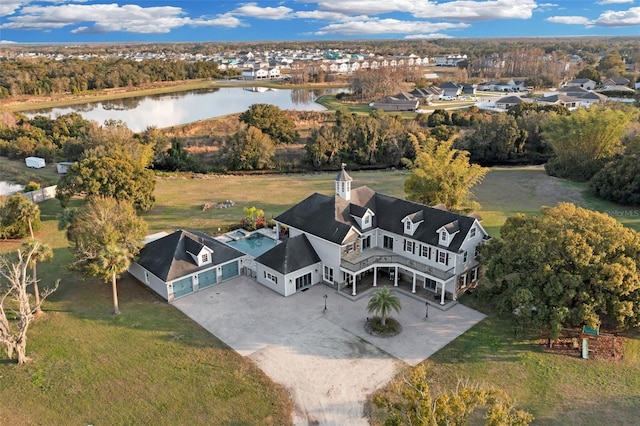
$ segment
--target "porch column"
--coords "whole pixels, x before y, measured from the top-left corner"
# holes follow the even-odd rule
[[[280,234],[280,224],[278,223],[276,223],[275,230],[276,234],[275,238],[277,239],[275,240],[279,240]]]
[[[395,269],[394,280],[394,287],[397,287],[398,285],[398,268],[396,265]]]
[[[355,274],[353,274],[351,275],[352,279],[352,296],[356,296],[356,278]]]
[[[416,275],[417,274],[413,273],[413,277],[412,292],[413,293],[415,294],[416,292]]]
[[[376,287],[377,285],[377,266],[374,266],[373,285],[373,287]]]
[[[445,304],[445,294],[446,282],[443,282],[442,288],[441,299],[440,304],[443,305]]]

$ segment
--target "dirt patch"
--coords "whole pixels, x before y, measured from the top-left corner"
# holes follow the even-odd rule
[[[624,355],[624,337],[611,333],[602,333],[596,336],[583,334],[581,329],[567,329],[562,331],[561,336],[553,342],[553,346],[549,348],[547,343],[547,339],[541,339],[539,343],[543,347],[546,352],[581,358],[582,356],[582,339],[587,337],[588,341],[589,359],[596,360],[603,360],[607,361],[618,362],[622,360]]]

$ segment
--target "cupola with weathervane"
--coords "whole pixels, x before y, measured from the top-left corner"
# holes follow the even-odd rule
[[[341,170],[335,178],[334,180],[335,184],[335,191],[336,195],[345,200],[350,201],[351,183],[353,179],[349,176],[345,170],[346,164],[342,162]]]

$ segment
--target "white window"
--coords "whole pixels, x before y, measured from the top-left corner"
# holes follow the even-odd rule
[[[477,281],[478,277],[478,269],[477,267],[473,269],[471,273],[471,282],[473,282]]]
[[[442,233],[441,231],[440,237],[440,241],[442,242],[446,242],[447,240],[447,233],[448,232],[444,231]]]
[[[421,255],[422,257],[431,258],[431,247],[424,245],[422,246]]]
[[[463,253],[463,263],[466,263],[468,259],[468,253],[469,252],[465,251]]]
[[[413,253],[414,249],[414,244],[416,244],[412,241],[405,240],[405,251],[411,253]]]
[[[459,281],[459,287],[462,288],[466,287],[467,283],[467,276],[468,275],[464,274],[460,276]]]
[[[475,247],[474,254],[474,258],[477,258],[480,254],[480,245],[478,245]]]
[[[470,238],[471,238],[475,237],[476,233],[476,229],[474,226],[472,229],[471,227],[470,234]]]
[[[446,252],[442,251],[439,251],[438,254],[438,262],[444,264],[446,264],[447,260],[447,256]]]
[[[410,221],[406,221],[405,224],[405,230],[406,232],[410,232],[411,230],[411,223]]]
[[[370,217],[368,214],[364,216],[363,220],[363,224],[367,226],[370,224]]]
[[[348,253],[349,253],[355,250],[355,243],[351,242],[352,243],[348,243],[346,246],[345,252]]]
[[[206,252],[202,254],[202,263],[208,263],[209,259],[208,252],[207,254]]]
[[[265,271],[264,270],[264,275],[266,279],[276,284],[277,284],[277,276],[276,276]]]
[[[333,283],[333,268],[327,267],[329,266],[324,266],[324,280],[329,282],[332,283]]]

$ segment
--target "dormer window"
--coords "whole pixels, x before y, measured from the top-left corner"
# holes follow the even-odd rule
[[[442,231],[440,234],[440,240],[442,243],[446,243],[448,235],[446,231]]]
[[[205,264],[209,262],[209,254],[205,252],[206,253],[202,253],[201,260],[202,258],[202,263]]]
[[[368,227],[370,225],[370,216],[368,214],[364,216],[363,221],[363,225],[364,223],[365,227]]]
[[[410,233],[411,233],[412,228],[412,224],[411,221],[407,220],[405,223],[405,232]]]

